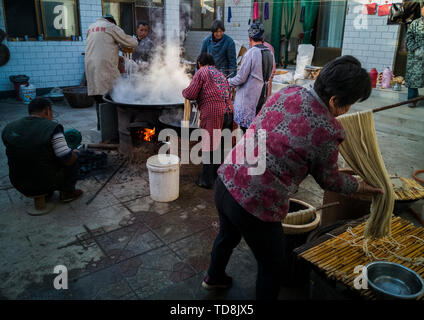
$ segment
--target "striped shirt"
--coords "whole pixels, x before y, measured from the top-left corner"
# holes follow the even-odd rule
[[[65,138],[63,133],[63,129],[59,127],[57,127],[53,134],[52,139],[52,144],[55,155],[61,160],[66,162],[71,156],[72,152],[72,149],[68,146]]]

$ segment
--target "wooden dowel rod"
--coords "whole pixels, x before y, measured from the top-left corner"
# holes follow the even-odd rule
[[[381,111],[386,110],[400,106],[410,103],[418,102],[419,101],[424,100],[424,96],[420,97],[419,97],[402,102],[401,102],[394,104],[378,108],[372,110],[373,114],[374,113]]]
[[[317,211],[331,207],[336,206],[340,204],[339,202],[333,202],[331,203],[330,203],[317,207],[316,210]]]
[[[114,150],[112,149],[117,149],[119,148],[119,144],[87,144],[87,148],[96,149],[109,149]]]

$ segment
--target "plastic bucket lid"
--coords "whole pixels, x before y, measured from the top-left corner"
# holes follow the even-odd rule
[[[166,171],[168,170],[179,166],[180,160],[178,156],[174,155],[162,154],[158,154],[160,155],[155,155],[149,158],[147,161],[146,165],[148,169],[160,171]]]
[[[10,82],[19,83],[27,82],[29,79],[29,77],[25,75],[13,75],[8,77],[12,81]]]

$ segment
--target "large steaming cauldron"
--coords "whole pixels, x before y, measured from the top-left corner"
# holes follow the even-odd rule
[[[119,145],[119,151],[124,154],[128,154],[132,151],[133,145],[131,133],[131,129],[137,127],[152,128],[150,129],[156,128],[156,132],[168,127],[171,127],[164,123],[160,122],[159,118],[164,115],[166,119],[170,119],[172,123],[177,119],[182,119],[184,112],[184,103],[164,104],[151,104],[147,105],[122,103],[114,101],[107,93],[103,98],[104,101],[116,106],[118,117]]]

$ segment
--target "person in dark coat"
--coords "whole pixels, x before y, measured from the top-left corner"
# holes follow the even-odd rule
[[[5,146],[8,159],[9,171],[9,177],[12,184],[18,191],[26,196],[33,196],[45,194],[51,195],[56,190],[60,190],[60,201],[65,202],[73,201],[82,195],[83,191],[75,188],[78,177],[79,166],[78,161],[79,151],[70,149],[66,142],[63,131],[63,126],[53,120],[53,112],[49,100],[42,98],[37,98],[30,102],[28,109],[29,116],[22,118],[7,125],[2,133],[2,139]]]
[[[405,80],[406,85],[408,88],[408,100],[418,97],[418,88],[424,88],[424,5],[421,9],[422,17],[413,21],[408,28],[406,39],[406,44],[408,51],[407,64]],[[409,104],[409,107],[415,107],[417,103]]]
[[[206,52],[212,55],[214,59],[216,68],[220,71],[226,76],[231,77],[235,76],[237,72],[237,58],[236,53],[235,44],[232,38],[224,34],[225,30],[224,23],[220,20],[215,20],[212,25],[211,30],[212,34],[207,37],[203,40],[201,48],[200,53]]]

